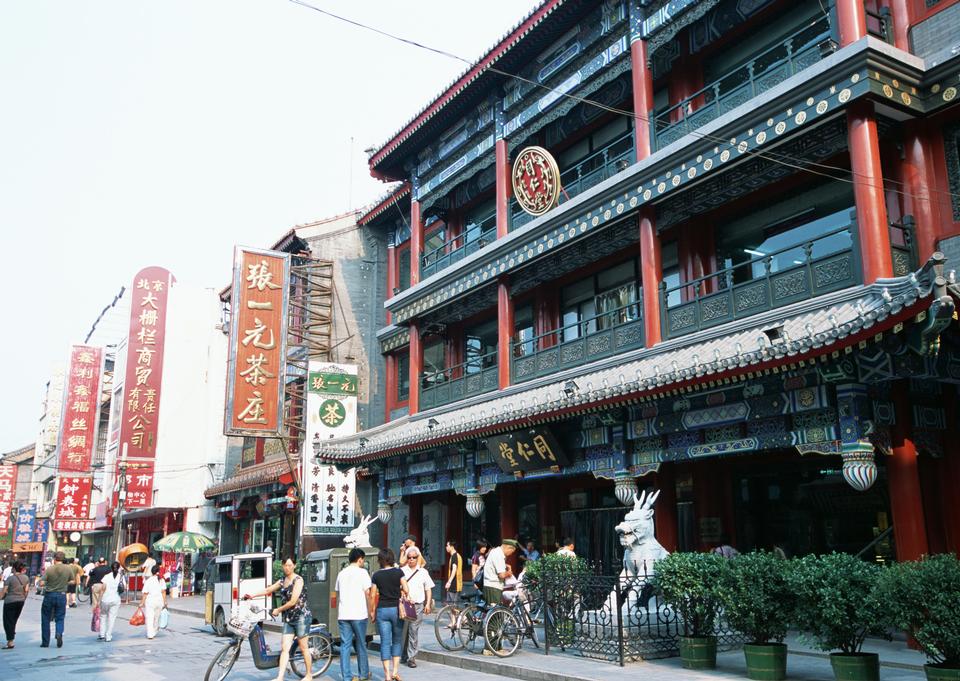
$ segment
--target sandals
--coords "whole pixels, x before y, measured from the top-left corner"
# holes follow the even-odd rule
[[[15,647],[13,642],[9,642],[1,649],[12,649]]]

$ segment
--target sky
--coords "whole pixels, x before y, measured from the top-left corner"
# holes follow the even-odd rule
[[[368,205],[387,188],[369,176],[364,149],[380,146],[466,68],[464,64],[342,23],[286,0],[4,0],[0,5],[0,239],[3,324],[0,337],[4,389],[0,414],[0,454],[35,441],[45,384],[55,363],[65,362],[70,344],[82,342],[98,314],[143,266],[166,266],[180,282],[220,289],[230,281],[233,244],[267,247],[293,226]],[[533,0],[485,0],[479,5],[458,0],[384,1],[308,0],[316,6],[473,60],[480,56],[536,4]]]

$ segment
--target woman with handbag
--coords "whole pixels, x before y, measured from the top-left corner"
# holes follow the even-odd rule
[[[111,565],[111,571],[102,577],[100,583],[104,586],[100,600],[100,630],[98,634],[98,639],[108,642],[112,641],[112,635],[116,619],[120,609],[121,595],[124,591],[121,567],[119,561],[113,561]]]
[[[396,559],[392,549],[381,549],[378,554],[379,570],[372,575],[372,591],[370,619],[375,621],[380,638],[380,653],[385,675],[385,681],[401,681],[399,671],[403,640],[403,622],[400,617],[399,609],[401,604],[401,599],[405,599],[408,594],[407,583],[400,568],[394,567]]]
[[[154,564],[151,568],[151,577],[146,580],[143,586],[140,606],[144,611],[145,620],[148,640],[155,637],[159,629],[160,612],[166,607],[166,583],[160,578],[160,565]]]
[[[13,649],[16,630],[16,625],[28,595],[30,581],[26,573],[26,565],[20,561],[15,561],[10,574],[0,587],[0,599],[3,599],[3,613],[2,617],[7,643],[3,649]]]

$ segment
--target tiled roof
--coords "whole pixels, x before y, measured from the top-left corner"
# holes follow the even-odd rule
[[[239,469],[234,475],[220,483],[207,488],[204,492],[204,496],[209,499],[220,495],[273,483],[279,483],[282,475],[289,474],[290,469],[286,460],[270,461],[255,465],[245,469]],[[294,467],[298,460],[294,459]]]
[[[530,11],[515,27],[508,32],[476,62],[440,93],[423,109],[370,155],[369,164],[372,169],[377,165],[491,67],[495,64],[531,30],[538,25],[558,7],[563,4],[564,0],[543,0]]]
[[[879,332],[927,307],[936,283],[932,261],[917,273],[850,288],[662,343],[654,348],[634,351],[466,401],[459,407],[432,410],[402,418],[355,435],[315,444],[315,450],[323,461],[358,463],[510,429],[517,423],[533,423],[664,393],[683,387],[730,378],[831,353],[864,336]],[[782,326],[779,341],[771,342],[764,330]],[[575,390],[564,390],[571,379],[578,385]]]
[[[392,187],[379,198],[367,209],[361,213],[357,221],[361,225],[365,225],[387,210],[410,192],[410,183],[404,182]]]

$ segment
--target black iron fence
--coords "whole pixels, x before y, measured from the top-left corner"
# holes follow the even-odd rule
[[[620,664],[645,659],[655,659],[679,655],[679,640],[686,632],[685,622],[661,598],[654,588],[651,576],[646,573],[632,576],[597,574],[598,570],[587,571],[544,572],[532,586],[532,599],[543,602],[543,607],[537,609],[544,626],[546,655],[556,648],[586,657]],[[721,611],[716,620],[715,635],[718,640],[718,650],[731,650],[743,644],[743,637],[731,629]]]

